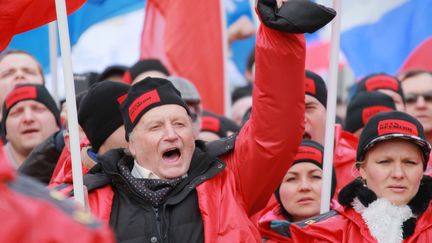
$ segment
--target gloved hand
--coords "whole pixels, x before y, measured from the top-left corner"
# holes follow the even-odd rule
[[[334,10],[307,0],[291,0],[284,2],[280,8],[278,8],[276,0],[258,0],[257,9],[262,22],[268,27],[290,33],[312,33],[321,28],[331,21],[336,16],[336,12]]]

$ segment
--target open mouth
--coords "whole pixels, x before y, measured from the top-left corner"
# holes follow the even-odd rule
[[[311,139],[311,135],[307,132],[304,132],[303,137],[303,139]]]
[[[180,150],[177,148],[170,148],[164,152],[162,156],[165,161],[170,162],[175,162],[180,158],[181,154]]]
[[[38,129],[27,129],[23,131],[22,134],[28,134],[35,133],[39,131]]]

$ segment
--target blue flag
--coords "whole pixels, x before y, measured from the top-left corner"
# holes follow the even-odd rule
[[[69,28],[71,45],[74,45],[82,34],[91,26],[104,20],[130,12],[144,7],[145,0],[89,0],[77,11],[68,17]],[[49,53],[48,30],[48,26],[46,25],[41,27],[15,36],[12,40],[7,49],[19,49],[27,51],[34,55],[42,65],[46,73],[49,73]]]

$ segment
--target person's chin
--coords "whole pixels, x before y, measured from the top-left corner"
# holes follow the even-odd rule
[[[187,171],[182,167],[184,166],[179,165],[178,166],[167,168],[162,172],[162,176],[166,179],[172,179],[177,178],[184,175]]]
[[[392,203],[393,205],[398,206],[403,206],[407,204],[410,201],[406,199],[406,196],[400,195],[392,195],[386,198],[386,199]]]

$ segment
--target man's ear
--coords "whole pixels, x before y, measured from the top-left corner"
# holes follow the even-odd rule
[[[135,141],[133,136],[132,133],[129,136],[128,149],[130,153],[134,158],[136,154],[135,146],[134,145]]]

